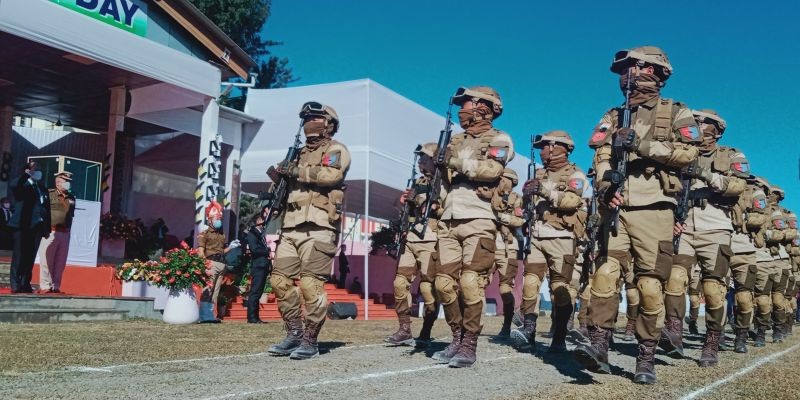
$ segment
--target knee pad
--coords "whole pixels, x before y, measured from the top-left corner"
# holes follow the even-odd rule
[[[772,298],[773,310],[776,311],[786,311],[788,307],[787,301],[782,293],[774,293],[772,294]]]
[[[772,310],[772,303],[770,295],[763,294],[755,297],[755,302],[758,309],[758,313],[762,315],[770,314]]]
[[[507,283],[503,282],[499,284],[499,292],[501,295],[504,294],[511,293],[513,292],[513,288]]]
[[[271,287],[275,293],[277,299],[282,301],[288,298],[291,290],[294,289],[294,284],[293,280],[281,274],[277,273],[273,273],[270,278]]]
[[[409,293],[411,284],[406,277],[400,275],[396,275],[394,282],[394,297],[398,302],[404,300],[409,297]]]
[[[740,291],[735,294],[735,299],[737,307],[740,313],[744,314],[752,312],[754,308],[753,299],[752,293],[745,291]]]
[[[638,289],[634,287],[635,288],[626,288],[626,301],[628,305],[633,306],[638,306],[640,302],[640,296],[639,291]]]
[[[694,294],[694,293],[689,295],[690,305],[691,308],[699,308],[700,306],[700,298],[699,294]]]
[[[555,306],[565,306],[574,303],[573,298],[571,293],[570,293],[568,285],[562,282],[554,282],[551,286],[551,295],[552,301]]]
[[[527,273],[524,276],[523,282],[522,299],[530,301],[538,299],[540,289],[542,282],[537,274]]]
[[[420,282],[419,290],[423,298],[425,304],[428,305],[435,304],[436,300],[435,299],[433,284],[430,282]]]
[[[693,256],[679,254],[674,256],[670,276],[665,285],[664,290],[665,294],[673,296],[683,296],[688,288],[689,280],[689,272],[697,259]]]
[[[300,288],[305,304],[324,304],[327,300],[326,292],[324,290],[324,281],[312,275],[303,275],[300,279]]]
[[[601,298],[610,298],[616,295],[618,291],[620,276],[620,261],[613,258],[608,258],[604,263],[600,265],[592,276],[591,291],[591,295]]]
[[[711,279],[713,280],[702,280],[703,288],[703,292],[706,303],[706,308],[710,310],[720,309],[725,306],[725,303],[727,291],[727,287],[719,281]]]
[[[664,307],[662,285],[659,278],[647,276],[641,276],[637,282],[637,287],[640,293],[641,298],[640,309],[643,314],[648,315],[657,315],[664,312]]]
[[[449,305],[458,300],[458,288],[454,279],[448,275],[439,274],[436,277],[434,285],[438,296],[443,305]]]
[[[485,289],[487,278],[478,274],[476,271],[463,271],[460,278],[459,284],[461,288],[464,304],[471,305],[484,301],[485,295]]]

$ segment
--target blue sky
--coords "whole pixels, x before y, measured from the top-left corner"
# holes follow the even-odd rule
[[[511,134],[519,151],[526,152],[529,135],[560,128],[570,132],[578,144],[572,158],[584,168],[589,167],[591,152],[585,144],[594,125],[606,110],[622,101],[617,77],[607,70],[615,51],[648,43],[665,49],[675,70],[662,94],[687,104],[690,108],[715,108],[729,123],[722,143],[742,149],[750,160],[754,172],[783,187],[787,194],[784,206],[800,211],[799,155],[800,125],[800,51],[797,23],[800,7],[796,1],[777,1],[760,4],[750,1],[599,2],[595,1],[403,1],[304,1],[274,0],[270,19],[264,27],[266,38],[285,42],[274,50],[276,55],[288,58],[296,76],[301,78],[294,86],[364,78],[370,78],[440,114],[445,114],[448,98],[458,86],[491,85],[503,96],[505,111],[495,125]]]

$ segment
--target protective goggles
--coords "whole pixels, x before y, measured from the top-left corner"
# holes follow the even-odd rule
[[[326,110],[324,105],[320,103],[311,101],[312,102],[307,102],[302,106],[299,114],[300,118],[304,119],[313,116],[326,116],[327,114]]]

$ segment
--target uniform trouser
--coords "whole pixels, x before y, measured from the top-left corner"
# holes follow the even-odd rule
[[[634,281],[633,263],[631,259],[625,265],[621,265],[622,280],[625,287],[625,294],[627,307],[626,308],[626,318],[631,321],[635,321],[638,317],[640,300],[639,297],[639,292]]]
[[[790,305],[786,298],[786,294],[792,272],[791,264],[788,259],[782,259],[780,260],[776,260],[780,273],[775,275],[773,283],[773,289],[771,294],[773,303],[772,316],[772,320],[773,324],[783,324],[786,320],[786,316],[790,311]]]
[[[251,268],[250,271],[251,283],[249,294],[247,300],[247,304],[248,320],[252,320],[259,319],[259,302],[264,290],[267,278],[271,268],[271,264],[268,258],[264,257],[259,257],[252,260]]]
[[[36,255],[41,242],[42,234],[42,229],[38,226],[36,228],[23,230],[15,230],[13,234],[14,239],[13,248],[12,260],[10,268],[11,278],[11,285],[12,291],[23,292],[32,292],[32,288],[30,282],[32,278],[32,270]]]
[[[513,291],[515,284],[515,280],[518,270],[518,266],[516,240],[510,243],[506,242],[501,232],[497,232],[496,249],[494,253],[494,264],[489,276],[490,283],[496,270],[499,278],[499,291],[504,308],[504,314],[506,304],[513,306],[515,301]]]
[[[773,309],[784,304],[780,300],[777,304],[773,304],[778,296],[773,296],[773,293],[777,293],[777,286],[779,286],[782,275],[780,264],[774,261],[759,261],[757,264],[755,288],[754,289],[757,311],[755,319],[757,328],[768,329],[770,325],[770,320],[773,314]],[[783,300],[783,295],[779,297]]]
[[[210,303],[215,307],[218,307],[218,299],[225,273],[225,264],[217,261],[210,261],[210,265],[208,269],[211,273],[208,284],[202,289],[200,301]],[[221,316],[217,308],[217,317],[223,317]]]
[[[673,211],[664,206],[664,209],[643,209],[621,210],[619,214],[618,231],[616,236],[604,231],[607,246],[605,251],[596,261],[597,266],[593,275],[589,311],[590,324],[609,330],[613,329],[618,307],[622,267],[633,260],[634,281],[640,298],[639,313],[636,319],[636,335],[639,340],[659,340],[664,322],[664,310],[663,283],[669,279],[673,257],[672,231],[674,220]]]
[[[673,257],[672,270],[669,279],[664,288],[666,317],[682,319],[686,312],[685,294],[690,282],[689,278],[693,266],[697,263],[700,268],[700,284],[706,303],[706,321],[707,329],[718,332],[722,331],[725,319],[727,286],[725,282],[729,271],[730,260],[732,253],[730,245],[732,232],[724,230],[704,230],[702,231],[686,231],[681,235],[678,254]]]
[[[736,329],[749,329],[752,323],[753,318],[754,302],[753,291],[755,287],[757,269],[755,252],[735,253],[731,258],[730,265],[731,273],[734,283],[734,324]]]
[[[574,304],[578,293],[577,281],[573,276],[575,272],[575,240],[569,236],[559,238],[536,238],[532,240],[531,252],[525,260],[522,302],[520,308],[523,314],[534,314],[538,303],[540,288],[546,272],[549,277],[551,297],[554,307],[563,307]]]
[[[53,231],[48,238],[42,238],[39,248],[40,278],[40,289],[45,290],[59,290],[61,285],[62,277],[66,264],[70,241],[70,231]]]
[[[459,327],[478,335],[482,329],[481,317],[483,313],[485,298],[485,288],[488,283],[488,276],[494,261],[496,226],[492,219],[462,219],[460,220],[441,220],[438,226],[438,243],[437,247],[439,260],[435,282],[436,293],[444,308],[446,320],[451,327]]]
[[[426,314],[435,311],[435,298],[433,286],[436,271],[435,252],[436,241],[417,241],[413,242],[406,242],[404,250],[399,259],[394,284],[395,309],[398,316],[409,315],[412,302],[412,297],[409,290],[415,278],[419,273],[420,279],[420,291],[424,300]]]
[[[336,242],[336,231],[322,228],[312,224],[306,224],[294,228],[284,229],[280,237],[276,252],[273,272],[270,278],[271,284],[279,302],[278,306],[282,317],[286,322],[301,318],[301,295],[305,308],[305,318],[307,322],[318,323],[324,323],[327,311],[328,302],[324,284],[330,274],[331,262],[337,249]]]

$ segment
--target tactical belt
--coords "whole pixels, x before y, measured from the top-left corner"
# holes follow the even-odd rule
[[[662,202],[657,202],[652,204],[641,206],[621,206],[621,209],[627,211],[650,210],[674,210],[676,205],[669,202],[660,201]]]
[[[222,262],[223,258],[223,254],[217,253],[219,254],[214,254],[210,256],[207,256],[206,259],[217,262]]]

